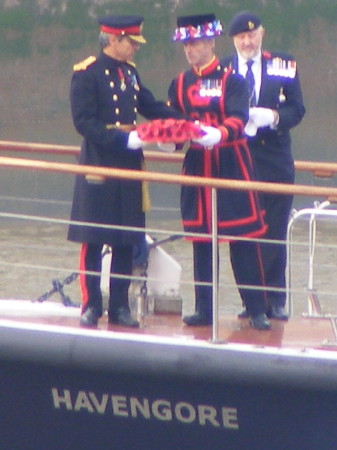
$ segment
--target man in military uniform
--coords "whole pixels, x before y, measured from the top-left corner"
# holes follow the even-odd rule
[[[214,14],[179,17],[173,40],[183,43],[186,58],[191,68],[177,77],[172,83],[169,89],[169,104],[200,123],[205,136],[192,141],[184,159],[183,174],[197,176],[242,180],[252,180],[253,170],[250,154],[244,134],[244,126],[248,119],[248,90],[244,78],[223,67],[214,53],[215,38],[223,34],[221,23],[215,18]],[[195,294],[195,314],[183,317],[184,322],[190,326],[208,325],[212,323],[212,244],[210,236],[212,231],[211,222],[211,189],[183,186],[181,192],[181,211],[184,228],[186,232],[205,233],[209,236],[190,238],[193,242]],[[255,193],[251,191],[240,191],[221,189],[217,191],[217,220],[219,240],[227,242],[232,240],[227,236],[257,237],[263,235],[265,228]],[[265,314],[265,296],[263,291],[246,288],[258,280],[258,286],[263,283],[258,244],[255,242],[251,243],[252,251],[248,254],[246,250],[248,243],[233,240],[230,245],[232,267],[249,315],[251,325],[258,330],[270,329],[270,324]]]
[[[298,125],[301,121],[305,113],[299,77],[296,62],[292,56],[284,53],[262,51],[262,44],[265,31],[258,16],[248,11],[243,11],[234,16],[229,26],[229,34],[232,38],[236,51],[232,56],[222,59],[221,63],[246,77],[250,92],[250,101],[249,120],[245,129],[248,136],[248,143],[255,165],[258,180],[268,182],[294,183],[294,165],[291,147],[290,129]],[[277,288],[268,292],[268,317],[277,320],[287,320],[288,316],[285,308],[286,296],[285,287],[286,245],[267,243],[261,245],[266,287]],[[265,219],[268,229],[265,238],[272,240],[285,241],[289,216],[294,196],[274,193],[270,194],[261,193],[261,205],[265,210]],[[248,312],[244,310],[238,317],[246,317]]]
[[[72,115],[75,128],[83,138],[79,160],[79,164],[135,170],[141,170],[143,165],[142,142],[135,129],[137,113],[148,119],[182,117],[162,102],[157,101],[149,90],[143,85],[132,61],[135,53],[146,41],[141,32],[143,18],[138,16],[107,16],[100,19],[100,42],[102,50],[98,58],[92,57],[74,66],[74,72],[71,83],[70,96]],[[80,259],[80,282],[82,294],[82,313],[80,321],[81,326],[96,326],[102,314],[102,296],[100,288],[101,258],[103,244],[112,246],[111,274],[110,283],[109,308],[109,322],[131,327],[138,327],[139,323],[131,317],[128,301],[128,292],[133,266],[133,246],[144,242],[144,232],[139,230],[145,227],[145,198],[142,182],[136,181],[78,175],[76,178],[68,239],[82,243]],[[130,227],[136,227],[139,231],[134,231]]]

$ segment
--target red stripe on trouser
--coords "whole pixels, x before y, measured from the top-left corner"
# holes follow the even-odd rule
[[[80,287],[81,291],[82,313],[85,311],[89,296],[87,287],[86,282],[86,275],[85,273],[86,269],[85,260],[87,252],[88,247],[87,243],[83,243],[81,247],[80,255],[79,268],[80,273],[79,275]]]

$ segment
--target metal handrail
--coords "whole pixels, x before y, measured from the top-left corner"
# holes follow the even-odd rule
[[[216,179],[192,176],[170,174],[157,172],[153,172],[129,170],[74,164],[8,157],[0,157],[0,167],[7,167],[21,169],[73,174],[92,175],[107,177],[148,181],[172,184],[188,185],[210,187],[215,194],[217,189],[248,190],[253,190],[261,192],[277,192],[281,194],[295,194],[307,196],[315,196],[324,197],[331,201],[337,198],[337,188],[331,187],[316,187],[304,185],[297,185],[277,183],[269,183],[253,181],[246,181],[226,179]],[[296,217],[305,213],[337,216],[337,211],[333,214],[329,211],[313,209],[298,211]],[[48,146],[53,153],[57,153],[62,147],[66,147],[63,154],[74,154],[74,147],[66,146]],[[217,280],[213,278],[213,282],[216,286],[213,286],[214,295],[213,299],[214,305],[214,309],[216,316],[218,312],[217,305]],[[217,328],[218,320],[218,316],[213,322],[213,342],[217,342],[218,338],[218,332]],[[46,148],[44,144],[39,145],[31,144],[34,151],[41,152],[45,152]],[[213,228],[213,249],[214,253],[218,240]],[[291,308],[290,286],[287,284],[288,305]],[[17,146],[15,150],[25,151],[29,148],[22,144]],[[292,222],[296,219],[293,217],[290,221],[287,233],[291,233]],[[317,167],[315,163],[306,163],[305,167],[310,168]],[[337,170],[337,164],[332,164],[329,170]],[[152,157],[163,156],[158,152],[153,152]],[[289,240],[287,237],[287,249],[289,255],[290,253]],[[321,163],[321,169],[328,165],[325,163]],[[163,155],[167,161],[171,155]],[[213,274],[217,274],[217,270],[213,270]],[[290,275],[288,272],[288,279],[290,283]],[[218,258],[213,256],[214,261]]]
[[[308,303],[308,312],[303,315],[310,318],[330,319],[334,334],[336,339],[332,342],[324,342],[327,344],[331,344],[336,345],[337,341],[337,315],[325,314],[322,311],[320,302],[315,289],[314,288],[314,266],[313,268],[316,239],[316,221],[317,217],[337,218],[337,209],[327,209],[331,204],[328,200],[320,203],[316,202],[313,208],[305,208],[298,211],[294,210],[288,223],[286,244],[287,248],[286,286],[286,303],[288,306],[290,317],[293,312],[293,306],[291,290],[291,283],[292,247],[292,233],[294,225],[301,217],[309,217],[309,263],[308,286],[307,285],[308,295],[307,301]]]
[[[43,143],[24,142],[0,140],[0,151],[5,152],[24,152],[44,154],[53,154],[73,156],[78,156],[80,152],[80,147],[73,145],[66,145]],[[337,173],[337,163],[333,162],[320,162],[298,160],[294,162],[296,171],[307,171],[318,177],[328,178]],[[184,158],[184,154],[180,152],[167,153],[151,150],[145,150],[144,153],[146,159],[150,161],[157,161],[177,163],[181,163]]]
[[[116,178],[156,182],[160,182],[168,184],[177,184],[193,186],[201,186],[219,189],[240,190],[254,190],[259,192],[287,194],[324,197],[331,201],[337,198],[337,188],[333,187],[315,187],[307,185],[264,182],[254,181],[246,181],[230,179],[208,178],[197,176],[192,176],[143,171],[121,169],[104,167],[55,162],[8,157],[0,157],[0,167],[6,167],[30,170],[32,169],[40,171],[100,176]]]

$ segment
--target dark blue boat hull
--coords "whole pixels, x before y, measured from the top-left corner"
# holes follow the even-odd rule
[[[48,332],[31,328],[0,327],[0,439],[2,448],[25,449],[138,449],[269,449],[333,449],[337,441],[337,362],[331,352],[314,353],[309,356],[288,352],[238,348],[232,346],[197,343],[187,344],[165,340],[154,341],[111,333],[109,338],[103,333]]]

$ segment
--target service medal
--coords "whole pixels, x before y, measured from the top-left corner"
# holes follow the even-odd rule
[[[281,86],[279,96],[279,101],[280,103],[284,103],[286,101],[286,97],[283,90],[283,86],[282,88]]]

